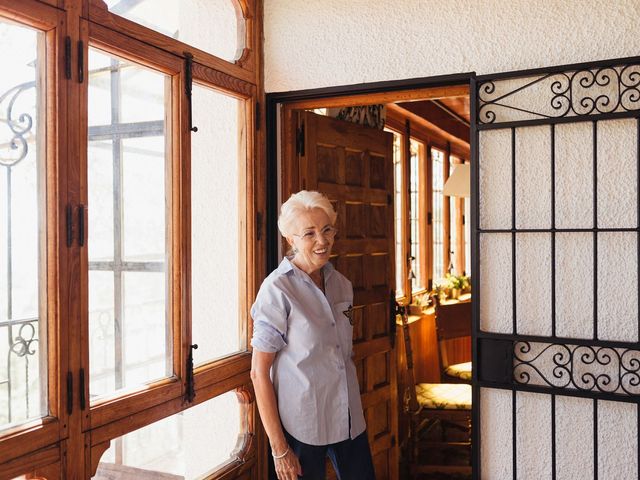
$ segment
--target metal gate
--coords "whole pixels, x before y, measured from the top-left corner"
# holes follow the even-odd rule
[[[640,57],[492,75],[478,76],[471,88],[472,143],[472,204],[474,311],[474,478],[487,480],[564,478],[639,479],[640,441],[640,365],[638,276],[640,203],[638,199],[640,144]]]

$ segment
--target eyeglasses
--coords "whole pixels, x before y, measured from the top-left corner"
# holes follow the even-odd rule
[[[317,240],[321,236],[329,240],[333,239],[336,235],[338,231],[337,229],[331,226],[328,226],[319,231],[313,230],[305,230],[301,235],[293,234],[293,236],[299,237],[302,241],[307,242],[312,242]]]

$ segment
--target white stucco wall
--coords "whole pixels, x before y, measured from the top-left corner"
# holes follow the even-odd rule
[[[265,89],[270,92],[418,77],[474,71],[481,74],[636,55],[640,54],[637,33],[640,29],[640,0],[540,0],[536,1],[514,0],[347,0],[265,0]]]
[[[265,0],[265,91],[272,92],[469,72],[484,74],[640,55],[637,34],[640,30],[640,0],[539,0],[534,2],[519,0],[396,0]],[[512,477],[512,468],[517,468],[518,478],[535,479],[550,478],[551,424],[551,396],[518,392],[515,401],[517,462],[512,466],[512,393],[482,388],[481,399],[481,470],[484,479],[499,480]],[[556,219],[558,226],[591,226],[592,191],[575,185],[592,185],[591,131],[582,125],[559,126],[556,133],[557,190]],[[562,289],[557,298],[558,335],[587,338],[593,335],[593,301],[591,293],[593,274],[592,235],[562,234],[557,235],[557,282],[570,284],[578,277],[585,288]],[[598,186],[598,223],[634,226],[636,213],[625,205],[635,205],[636,185],[608,182],[603,171],[610,168],[610,156],[629,173],[628,180],[636,179],[634,133],[627,120],[600,124]],[[549,227],[550,197],[538,193],[551,190],[548,128],[517,129],[517,227]],[[518,305],[520,333],[549,334],[551,319],[547,300],[550,271],[549,234],[518,236],[516,268],[520,275]],[[511,147],[509,130],[484,131],[480,139],[480,221],[484,228],[510,228]],[[600,478],[617,479],[638,478],[636,405],[600,401],[598,405],[598,467]],[[557,475],[566,479],[592,476],[595,464],[593,442],[593,400],[556,397]],[[511,332],[511,235],[495,234],[481,238],[481,327],[492,332]],[[633,285],[637,284],[637,264],[635,239],[623,234],[600,234],[599,290],[614,291],[616,272]],[[598,307],[600,337],[637,340],[637,301],[617,298]],[[632,202],[619,201],[632,196]],[[609,262],[617,269],[607,269]]]

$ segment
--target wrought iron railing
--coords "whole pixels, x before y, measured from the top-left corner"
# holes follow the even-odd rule
[[[36,356],[39,352],[39,337],[38,318],[26,318],[28,319],[0,321],[0,338],[6,337],[8,341],[8,347],[7,354],[4,360],[5,365],[4,372],[7,377],[0,377],[0,391],[4,390],[5,394],[0,397],[0,424],[9,424],[22,419],[31,417],[30,381],[39,378],[39,370]],[[14,389],[24,387],[24,394],[22,399],[24,403],[23,408],[24,414],[19,419],[15,412],[18,406],[13,395]]]

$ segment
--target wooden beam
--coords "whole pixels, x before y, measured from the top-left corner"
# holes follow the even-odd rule
[[[381,104],[385,104],[393,102],[405,102],[436,99],[455,96],[463,96],[469,94],[469,86],[466,84],[446,87],[433,87],[411,90],[393,91],[369,94],[346,95],[333,97],[297,101],[287,103],[292,109],[304,109],[327,108]]]
[[[420,101],[416,102],[403,102],[396,105],[424,119],[450,135],[455,137],[468,143],[470,134],[469,126],[464,124],[459,120],[448,113],[437,105],[430,101]]]
[[[442,149],[446,149],[446,142],[450,142],[453,154],[462,158],[468,159],[470,146],[467,140],[460,139],[420,116],[394,104],[387,104],[387,124],[393,128],[392,124],[396,124],[407,119],[411,120],[412,130],[412,135],[421,140],[430,143]]]

